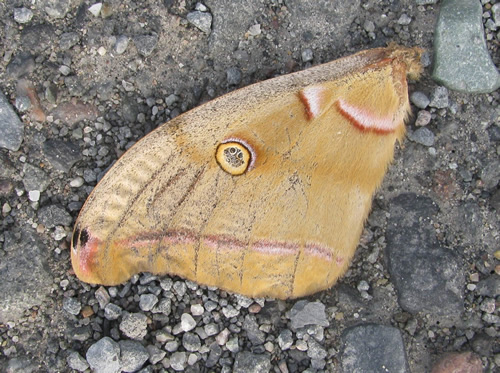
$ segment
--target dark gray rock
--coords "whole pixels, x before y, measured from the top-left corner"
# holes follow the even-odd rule
[[[166,351],[163,351],[154,345],[148,345],[146,348],[148,352],[149,356],[149,361],[151,364],[155,364],[162,360],[166,355]]]
[[[33,57],[30,53],[21,52],[14,57],[9,63],[6,68],[6,75],[11,79],[18,79],[24,76],[29,74],[34,71],[36,65]]]
[[[240,69],[236,67],[232,67],[228,69],[227,68],[226,74],[227,84],[230,86],[240,85],[242,78],[242,73]]]
[[[265,334],[263,331],[259,330],[259,326],[254,317],[250,315],[246,315],[244,320],[242,328],[246,331],[248,338],[253,345],[259,345],[265,343]]]
[[[15,357],[9,360],[7,364],[6,373],[28,373],[37,372],[38,368],[37,364],[33,362],[26,356]]]
[[[491,92],[500,87],[500,75],[490,57],[485,40],[482,19],[483,10],[480,1],[462,0],[442,0],[434,37],[434,64],[432,76],[437,82],[453,90],[471,93],[482,93]]]
[[[147,332],[147,318],[144,314],[140,313],[127,313],[123,318],[119,326],[120,330],[128,337],[132,339],[141,340],[146,336]]]
[[[208,35],[211,33],[212,17],[211,13],[198,11],[194,11],[189,13],[188,12],[187,18],[188,22],[203,32]]]
[[[500,276],[496,274],[492,274],[485,279],[480,281],[477,285],[476,292],[480,295],[490,297],[496,297],[500,295]]]
[[[292,330],[296,330],[305,326],[310,325],[317,325],[325,327],[329,326],[329,323],[327,319],[325,309],[325,305],[318,301],[314,302],[309,302],[305,300],[301,300],[296,302],[290,311],[290,315],[291,325]]]
[[[201,347],[201,341],[198,335],[197,335],[193,333],[187,332],[183,334],[182,342],[183,346],[187,351],[194,352],[198,351]]]
[[[122,340],[118,342],[120,350],[121,371],[126,372],[135,372],[140,369],[149,358],[148,352],[144,346],[140,343],[136,341],[128,340]]]
[[[409,132],[408,134],[408,138],[412,141],[425,146],[429,147],[433,145],[435,141],[435,137],[432,131],[427,128],[423,127],[419,128],[413,132]]]
[[[266,354],[254,354],[248,351],[242,351],[237,354],[235,360],[233,371],[233,373],[258,373],[269,372],[271,369],[271,365],[270,356]]]
[[[48,228],[52,228],[58,225],[67,226],[71,226],[73,222],[72,216],[63,208],[59,206],[55,205],[50,205],[41,208],[38,212],[38,216],[39,222],[43,224]]]
[[[120,345],[108,337],[104,337],[89,347],[86,354],[86,359],[94,373],[117,373],[121,371],[120,366]]]
[[[434,90],[431,95],[429,106],[432,107],[439,109],[447,108],[449,106],[449,102],[448,91],[445,87],[437,86]]]
[[[60,35],[59,41],[59,45],[62,50],[67,50],[74,46],[75,45],[80,42],[80,37],[78,33],[74,32],[67,32],[69,33],[64,33]]]
[[[133,40],[139,54],[145,57],[147,57],[152,54],[158,42],[158,35],[154,34],[152,35],[142,35],[136,36]]]
[[[78,341],[83,342],[87,340],[91,337],[92,333],[92,329],[88,326],[81,326],[68,331],[68,332],[70,339]]]
[[[17,151],[20,147],[24,136],[24,123],[19,118],[7,99],[4,94],[0,90],[0,134],[1,132],[0,141],[0,147],[13,151]]]
[[[36,55],[37,54],[43,51],[51,46],[57,38],[53,26],[44,22],[43,24],[36,24],[25,26],[21,34],[21,41],[25,50],[27,50]]]
[[[410,99],[413,104],[417,107],[421,109],[426,109],[430,102],[430,100],[424,92],[418,91],[416,91],[411,94]]]
[[[391,200],[390,207],[390,217],[386,232],[387,244],[386,248],[390,275],[398,293],[398,301],[402,308],[411,313],[426,312],[442,326],[453,324],[459,320],[464,308],[463,299],[463,289],[465,285],[465,281],[460,259],[453,251],[441,247],[438,241],[433,227],[430,221],[437,212],[437,208],[430,198],[410,193],[399,195]]]
[[[218,362],[222,354],[222,348],[216,343],[218,342],[213,342],[209,347],[210,351],[207,359],[205,364],[207,368],[211,368],[215,366]]]
[[[73,315],[77,315],[80,313],[81,309],[81,305],[80,301],[76,298],[70,297],[65,297],[63,300],[63,309],[69,313]]]
[[[50,184],[50,180],[47,174],[41,169],[30,164],[26,163],[23,167],[24,176],[23,179],[23,183],[26,191],[30,191],[34,190],[45,191],[49,184]]]
[[[483,181],[485,189],[491,189],[497,186],[500,180],[500,160],[494,160],[489,163],[482,169],[481,174],[481,180]]]
[[[293,337],[292,333],[289,329],[285,329],[280,332],[280,333],[277,339],[279,347],[283,351],[288,349],[292,346],[293,342]]]
[[[104,317],[108,320],[115,320],[119,318],[121,316],[122,312],[122,308],[114,303],[110,303],[105,306],[104,311]]]
[[[7,242],[7,236],[4,244],[4,248],[7,254],[3,256],[0,261],[0,294],[2,294],[2,300],[0,303],[0,323],[4,323],[8,321],[15,321],[22,316],[25,311],[34,306],[41,304],[50,293],[53,281],[50,270],[48,267],[46,255],[47,249],[36,233],[29,228],[23,227],[23,229],[15,234],[11,235],[11,239]]]
[[[86,371],[89,367],[89,366],[87,362],[78,352],[74,351],[68,355],[68,356],[66,360],[69,367],[74,370],[81,372]]]
[[[342,336],[343,346],[341,361],[344,372],[371,372],[376,373],[397,372],[401,373],[410,372],[409,366],[407,360],[403,339],[400,331],[396,328],[388,326],[368,324],[353,327],[346,330]]]

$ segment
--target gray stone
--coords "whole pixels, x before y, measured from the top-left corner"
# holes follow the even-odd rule
[[[105,306],[104,311],[104,315],[107,320],[115,320],[119,318],[121,316],[122,312],[122,308],[114,303],[110,303]]]
[[[161,313],[168,316],[171,312],[171,300],[168,298],[162,298],[159,303],[153,308],[152,312],[155,313]]]
[[[187,360],[186,352],[175,352],[171,355],[170,360],[170,367],[176,371],[182,371],[184,370],[186,366]]]
[[[36,65],[33,57],[30,53],[23,52],[16,55],[9,63],[6,68],[6,74],[9,78],[14,80],[22,77],[29,74],[34,71]],[[0,97],[4,96],[0,91]]]
[[[23,45],[24,50],[30,51],[32,53],[37,54],[43,51],[48,48],[53,46],[54,42],[57,38],[55,31],[54,26],[48,23],[44,23],[40,24],[31,24],[24,26],[21,35],[21,41]]]
[[[109,337],[104,337],[89,347],[86,354],[86,359],[94,373],[117,373],[121,371],[120,366],[120,346]]]
[[[226,346],[226,347],[230,352],[235,353],[239,352],[239,341],[238,336],[235,336],[227,341]]]
[[[309,302],[305,300],[301,300],[296,302],[290,311],[290,315],[291,325],[292,330],[296,330],[305,326],[310,325],[319,325],[325,327],[329,326],[329,323],[327,319],[325,309],[325,305],[318,301],[314,302]]]
[[[463,291],[465,284],[460,258],[451,250],[443,248],[438,242],[434,228],[430,222],[437,212],[437,208],[431,199],[411,193],[399,195],[391,200],[390,218],[387,226],[386,235],[387,244],[386,248],[390,275],[397,291],[399,304],[406,311],[412,313],[424,312],[428,314],[431,320],[439,321],[441,326],[451,326],[460,319],[464,309]]]
[[[212,17],[210,13],[198,11],[195,11],[188,13],[187,18],[188,22],[203,32],[208,35],[211,33]]]
[[[39,372],[39,368],[36,363],[32,362],[27,356],[19,356],[21,357],[16,357],[9,359],[6,369],[6,373],[32,373]],[[4,350],[4,354],[7,355],[6,350]]]
[[[0,141],[0,147],[13,151],[19,150],[24,136],[24,125],[15,112],[4,94],[0,90],[0,134],[1,132]]]
[[[188,333],[184,333],[182,340],[183,347],[188,351],[193,352],[195,352],[199,350],[201,346],[201,342],[199,336],[193,333],[187,332]]]
[[[344,372],[378,372],[382,373],[389,372],[410,372],[409,366],[407,360],[403,339],[400,331],[394,327],[371,324],[366,324],[353,327],[346,330],[342,336],[343,344],[343,349],[341,357],[341,362]]]
[[[124,372],[135,372],[140,369],[149,358],[149,354],[145,347],[140,343],[136,341],[127,340],[119,341],[120,352],[121,370]]]
[[[185,294],[187,289],[186,285],[184,281],[175,281],[177,282],[173,283],[173,289],[176,294],[180,297],[183,297]]]
[[[190,331],[196,327],[196,322],[193,317],[190,314],[184,313],[181,316],[181,329],[185,332],[186,332]]]
[[[214,342],[209,346],[210,351],[207,359],[205,364],[207,368],[210,368],[215,366],[218,362],[222,354],[222,348],[216,343],[218,342]]]
[[[119,55],[123,54],[126,50],[128,46],[129,40],[130,39],[126,36],[122,35],[118,37],[114,46],[114,48],[115,52]]]
[[[485,190],[492,189],[497,186],[500,180],[500,160],[494,160],[486,165],[481,172],[481,180],[483,181]]]
[[[62,50],[68,50],[72,47],[80,42],[80,37],[78,33],[74,32],[67,32],[69,33],[64,33],[60,35],[59,41],[59,45]]]
[[[144,314],[140,313],[127,313],[123,318],[119,326],[120,330],[128,337],[132,339],[141,340],[146,336],[147,332],[147,318]]]
[[[154,306],[158,303],[158,298],[156,295],[152,294],[142,294],[140,297],[139,306],[141,310],[146,312],[152,310]]]
[[[246,315],[244,320],[242,328],[246,331],[248,338],[253,345],[259,345],[265,343],[265,334],[263,331],[259,330],[259,326],[254,317],[250,315]]]
[[[500,276],[496,274],[492,274],[485,279],[480,281],[477,285],[476,291],[479,295],[491,297],[496,297],[500,295]]]
[[[98,302],[101,309],[105,309],[105,308],[108,304],[110,301],[110,296],[108,292],[105,287],[101,286],[95,291],[95,296]]]
[[[485,40],[482,19],[483,10],[479,0],[442,0],[434,37],[434,64],[432,76],[435,81],[453,90],[471,93],[485,93],[494,91],[500,87],[500,75],[490,57]]]
[[[24,24],[30,22],[33,16],[33,12],[30,9],[22,7],[23,8],[15,8],[14,11],[14,19],[17,23]]]
[[[152,54],[158,42],[158,35],[154,34],[152,35],[144,35],[136,36],[133,40],[139,54],[145,57],[147,57]],[[135,120],[135,115],[134,118]]]
[[[53,281],[46,257],[47,250],[46,246],[41,240],[35,232],[28,228],[24,227],[19,231],[4,231],[5,242],[3,246],[6,253],[0,260],[0,294],[2,294],[2,300],[0,303],[0,323],[5,323],[9,321],[16,321],[21,317],[25,311],[34,306],[40,305],[51,292]]]
[[[240,84],[242,79],[242,73],[240,69],[236,67],[229,67],[231,68],[227,69],[226,74],[227,84],[230,86],[234,86]]]
[[[58,19],[63,18],[69,10],[71,4],[71,0],[41,0],[37,2],[37,6],[45,11],[50,17]]]
[[[23,167],[23,174],[24,172],[23,183],[26,191],[37,190],[41,192],[45,191],[49,184],[50,184],[50,180],[47,174],[41,169],[30,164],[26,163]]]
[[[422,127],[428,125],[432,119],[432,116],[430,112],[426,110],[420,110],[417,115],[417,118],[415,122],[415,126],[420,127]]]
[[[81,309],[81,305],[80,301],[76,298],[70,297],[65,297],[63,300],[63,309],[67,312],[73,315],[77,315],[80,313]]]
[[[440,109],[445,108],[447,108],[449,105],[448,91],[445,87],[437,86],[431,95],[431,99],[429,105],[429,106]]]
[[[313,338],[309,338],[308,343],[307,341],[308,347],[307,354],[311,359],[322,360],[326,358],[327,356],[327,352],[322,345]]]
[[[428,147],[433,146],[435,141],[435,137],[432,131],[429,129],[425,127],[420,127],[422,128],[419,128],[413,132],[409,132],[407,136],[412,141]]]
[[[149,360],[151,364],[155,364],[162,360],[165,356],[166,352],[161,350],[157,347],[154,345],[148,345],[146,348],[148,352],[149,356]]]
[[[283,329],[280,333],[277,340],[281,350],[284,351],[288,349],[292,346],[293,342],[293,336],[291,331],[287,329]]]
[[[313,57],[313,53],[312,49],[308,48],[304,50],[303,50],[301,54],[302,61],[305,63],[308,62],[312,61],[314,56]]]
[[[89,367],[89,366],[87,362],[78,352],[74,351],[68,355],[68,356],[66,360],[69,367],[74,370],[81,372],[86,371]]]
[[[415,0],[417,5],[431,5],[436,4],[438,0]]]
[[[412,103],[416,106],[421,109],[425,109],[429,104],[430,100],[427,95],[423,92],[419,91],[416,91],[411,94],[410,99]]]
[[[239,310],[238,310],[231,305],[229,305],[227,306],[222,308],[222,312],[227,319],[230,319],[239,315]]]
[[[254,354],[248,351],[242,351],[236,355],[233,371],[233,373],[260,373],[269,372],[271,369],[271,365],[270,356],[266,354],[259,354],[261,355]]]
[[[82,159],[83,157],[79,146],[71,142],[58,140],[46,140],[43,145],[43,150],[44,154],[51,166],[57,170],[64,172],[68,172],[74,164]]]
[[[48,228],[52,228],[58,225],[67,226],[72,226],[73,219],[69,213],[63,208],[59,206],[55,205],[50,205],[41,208],[38,212],[38,216],[39,222],[43,224]]]

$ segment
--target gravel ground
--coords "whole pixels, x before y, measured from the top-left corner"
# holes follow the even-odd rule
[[[493,1],[454,0],[477,8],[456,14],[447,0],[354,0],[350,1],[284,0],[206,0],[202,3],[186,0],[143,1],[111,0],[103,4],[77,0],[4,0],[0,2],[0,93],[0,202],[2,209],[0,244],[0,370],[10,372],[137,372],[173,371],[204,372],[383,372],[450,372],[449,363],[469,372],[495,372],[500,366],[498,297],[500,292],[499,214],[500,208],[500,144],[498,75],[487,55],[499,66],[500,6]],[[158,125],[203,102],[249,84],[328,61],[364,49],[393,42],[424,47],[425,73],[419,82],[410,84],[413,115],[408,124],[408,135],[378,193],[350,271],[331,289],[301,300],[249,299],[175,278],[140,274],[118,287],[90,286],[79,281],[71,271],[69,245],[73,223],[83,202],[102,175],[125,150]],[[434,32],[454,30],[444,16],[461,22],[455,32]],[[462,37],[469,29],[473,38]],[[435,47],[453,47],[438,52]],[[447,10],[439,18],[439,7]]]

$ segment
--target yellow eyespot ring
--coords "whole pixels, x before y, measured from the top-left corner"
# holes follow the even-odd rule
[[[254,160],[254,153],[252,148],[247,143],[237,139],[230,139],[218,145],[216,152],[216,161],[223,170],[231,175],[236,176],[241,175],[252,167]]]

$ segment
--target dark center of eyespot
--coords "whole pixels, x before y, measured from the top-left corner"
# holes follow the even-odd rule
[[[224,157],[227,163],[234,167],[238,167],[242,165],[244,163],[244,159],[243,152],[239,149],[235,147],[230,147],[224,150]]]
[[[77,247],[84,247],[90,238],[88,233],[86,229],[80,230],[82,229],[76,228],[73,234],[72,241],[72,246],[75,251],[76,251]]]

